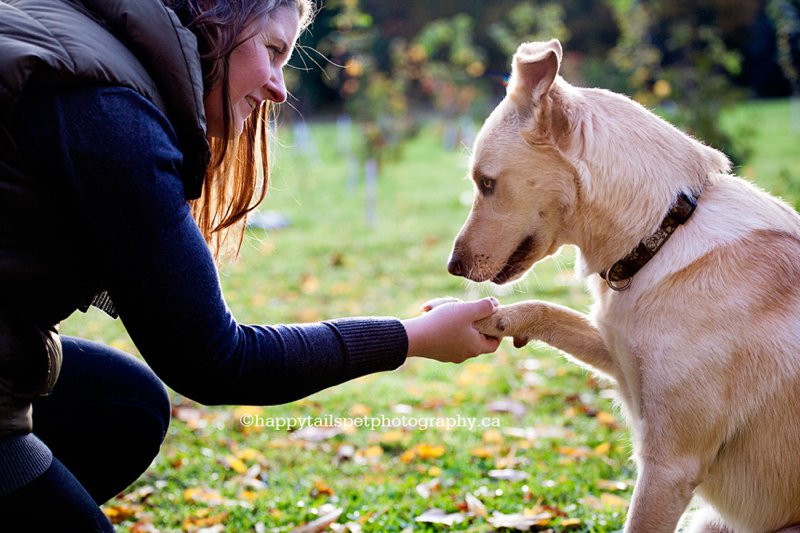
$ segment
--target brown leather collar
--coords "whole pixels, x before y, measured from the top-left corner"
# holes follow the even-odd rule
[[[629,287],[633,276],[653,257],[678,227],[689,219],[694,211],[701,193],[690,195],[680,193],[656,232],[641,241],[636,248],[609,268],[599,273],[611,289],[618,291],[623,291]]]

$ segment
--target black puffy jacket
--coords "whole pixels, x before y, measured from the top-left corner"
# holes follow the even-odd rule
[[[198,198],[209,155],[205,131],[202,77],[195,37],[160,0],[1,0],[0,5],[0,435],[31,431],[31,399],[50,391],[60,370],[61,352],[56,324],[74,310],[46,305],[51,287],[69,285],[52,258],[63,252],[59,231],[65,230],[59,217],[58,200],[51,185],[27,171],[8,124],[20,119],[16,105],[27,90],[74,84],[107,84],[132,88],[150,100],[169,118],[178,136],[184,156],[183,178],[187,199]],[[76,296],[98,290],[103,287],[75,287]]]

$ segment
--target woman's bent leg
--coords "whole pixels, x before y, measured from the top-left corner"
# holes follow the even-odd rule
[[[33,407],[33,432],[52,450],[53,454],[78,480],[98,504],[109,500],[132,483],[145,471],[157,454],[168,427],[170,416],[169,399],[164,385],[146,365],[131,355],[98,343],[69,337],[62,337],[64,359],[61,373],[52,393],[35,401]]]

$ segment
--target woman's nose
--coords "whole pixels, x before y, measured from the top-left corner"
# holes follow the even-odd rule
[[[275,69],[272,76],[270,78],[265,87],[267,91],[267,96],[269,100],[275,103],[283,103],[287,98],[287,90],[286,88],[282,69]]]

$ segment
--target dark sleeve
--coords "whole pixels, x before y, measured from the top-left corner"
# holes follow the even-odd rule
[[[354,318],[299,325],[261,326],[238,324],[224,302],[215,265],[189,210],[179,176],[182,157],[173,130],[164,116],[148,101],[128,88],[71,89],[54,96],[60,142],[60,160],[100,265],[100,272],[127,330],[146,361],[170,387],[192,399],[207,404],[275,404],[294,400],[361,375],[396,368],[404,362],[408,343],[403,325],[394,318]]]

